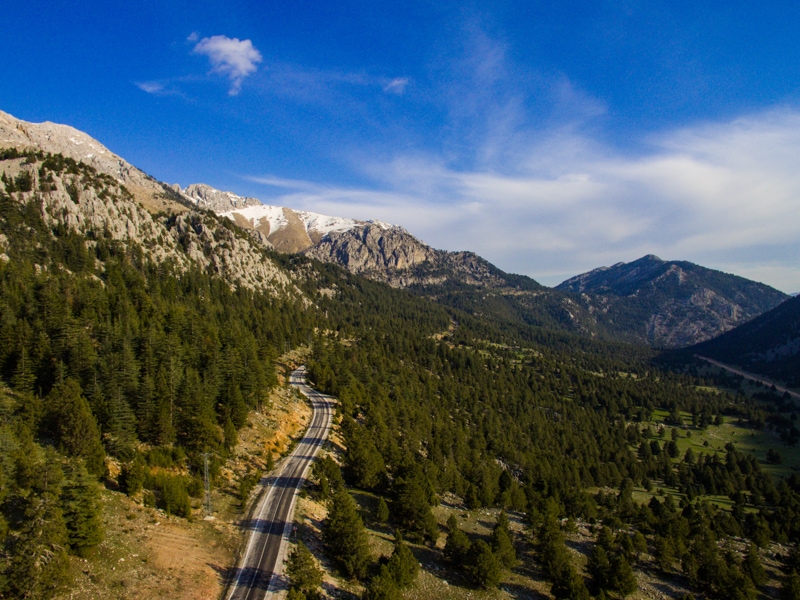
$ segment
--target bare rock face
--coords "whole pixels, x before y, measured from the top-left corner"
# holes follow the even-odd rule
[[[329,233],[310,249],[306,250],[305,254],[322,261],[338,264],[353,273],[387,283],[393,287],[432,286],[456,282],[469,286],[502,289],[513,287],[502,272],[472,252],[452,252],[434,249],[416,238],[403,228],[382,223],[368,223],[348,230]]]
[[[255,198],[242,197],[228,191],[221,191],[205,184],[192,184],[183,190],[176,184],[171,187],[199,208],[214,211],[212,212],[221,213],[261,204],[259,200]]]
[[[683,347],[713,338],[776,306],[785,299],[786,295],[766,285],[683,261],[664,261],[652,254],[629,263],[618,263],[610,267],[602,267],[567,280],[555,288],[562,291],[578,293],[597,321],[612,330],[626,330],[626,336],[633,340],[666,347]]]
[[[388,227],[381,225],[370,224],[348,230],[329,234],[305,253],[322,261],[339,264],[355,274],[364,275],[383,280],[391,280],[394,276],[394,271],[408,269],[421,263],[430,260],[436,256],[436,251],[420,242],[401,227]]]
[[[0,182],[0,188],[22,204],[33,201],[39,205],[43,219],[53,227],[60,224],[91,239],[99,235],[140,247],[145,255],[155,262],[170,262],[179,270],[185,270],[193,266],[217,274],[234,286],[242,286],[275,294],[302,295],[284,273],[264,252],[263,247],[239,229],[227,226],[223,220],[211,214],[188,211],[170,216],[156,216],[144,209],[121,182],[82,164],[71,171],[48,168],[46,161],[28,158],[0,160],[0,177],[9,182],[17,181],[24,172],[31,182],[27,190],[15,190]]]
[[[21,149],[32,148],[54,154],[60,154],[92,167],[98,172],[111,176],[126,187],[136,201],[140,202],[149,212],[181,212],[187,209],[165,194],[164,185],[112,152],[92,137],[70,126],[48,122],[40,123],[31,123],[17,119],[6,113],[0,111],[0,148],[12,148]]]

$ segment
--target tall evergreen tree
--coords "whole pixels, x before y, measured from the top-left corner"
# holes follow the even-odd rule
[[[308,548],[301,540],[291,552],[286,567],[286,573],[290,582],[290,588],[301,592],[304,598],[311,600],[319,597],[319,589],[322,584],[322,572]]]
[[[323,538],[330,556],[340,567],[347,576],[363,579],[366,575],[371,559],[366,532],[355,501],[343,487],[335,492],[328,505],[328,514],[323,527]]]
[[[63,517],[67,528],[67,540],[70,547],[75,553],[81,556],[87,556],[102,540],[104,535],[101,517],[101,508],[97,483],[90,477],[82,463],[71,463],[68,468],[61,494],[61,501]]]
[[[511,569],[515,566],[517,558],[516,553],[511,537],[508,518],[505,512],[501,511],[494,529],[492,533],[492,550],[502,565],[506,568]]]
[[[395,546],[392,554],[387,564],[387,567],[398,587],[402,589],[411,585],[418,574],[419,568],[419,564],[416,558],[408,547],[399,531],[395,531]]]
[[[465,533],[459,528],[456,516],[451,514],[448,518],[447,525],[448,534],[444,549],[444,555],[452,564],[460,567],[466,563],[471,547],[471,542]]]
[[[395,499],[393,505],[395,518],[402,529],[411,535],[434,542],[438,536],[438,526],[435,518],[431,511],[428,494],[423,481],[424,475],[418,470],[414,470],[405,478],[399,478],[395,483]]]
[[[31,497],[25,510],[23,527],[11,542],[11,551],[5,574],[7,579],[6,583],[12,598],[31,599],[50,598],[61,584],[66,581],[68,564],[67,553],[67,532],[57,498],[51,494]]]
[[[76,380],[69,378],[55,385],[46,399],[45,404],[48,411],[48,420],[54,434],[60,445],[68,455],[83,458],[89,473],[99,477],[104,471],[104,454],[96,421],[91,412],[88,401],[83,397],[80,385]]]
[[[484,541],[479,539],[473,543],[471,547],[468,571],[473,581],[478,585],[485,588],[494,588],[498,586],[502,577],[502,565],[492,551],[491,547]]]
[[[363,600],[401,600],[402,596],[401,591],[387,565],[381,565],[377,574],[372,577],[368,584],[363,596]]]

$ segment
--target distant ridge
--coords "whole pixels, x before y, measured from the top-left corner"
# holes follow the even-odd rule
[[[681,347],[715,337],[776,306],[789,296],[767,285],[684,261],[665,261],[651,254],[629,263],[618,263],[609,267],[602,267],[569,279],[557,286],[557,290],[579,294],[586,305],[608,329],[622,334],[638,328],[641,335],[654,346]]]
[[[183,188],[155,180],[84,133],[68,126],[51,123],[27,123],[0,111],[0,148],[33,149],[67,156],[115,179],[149,215],[127,216],[98,189],[85,197],[92,200],[93,220],[103,211],[110,213],[103,223],[120,236],[140,240],[153,255],[168,255],[175,250],[168,244],[181,244],[193,260],[224,273],[234,281],[255,287],[272,287],[272,266],[255,264],[263,245],[284,253],[302,253],[321,261],[337,264],[356,274],[403,288],[436,302],[514,327],[534,327],[664,347],[682,347],[710,339],[774,307],[788,296],[764,285],[681,261],[664,261],[651,254],[636,261],[600,268],[567,280],[555,289],[546,288],[529,277],[506,273],[471,251],[451,252],[432,248],[398,225],[318,214],[286,207],[263,205],[260,201],[198,183]],[[257,252],[240,238],[242,232],[221,222],[202,224],[204,210],[231,220],[262,246]],[[59,198],[80,223],[79,209],[62,188],[70,181],[58,181]],[[158,222],[170,228],[170,237],[154,235]],[[13,167],[14,172],[28,168],[20,162]]]
[[[707,341],[690,349],[693,352],[709,356],[723,362],[732,364],[786,383],[791,387],[800,388],[800,297],[796,296],[788,299],[771,310],[736,328],[712,340]]]

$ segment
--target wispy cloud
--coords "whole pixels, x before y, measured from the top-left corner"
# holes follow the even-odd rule
[[[404,94],[413,81],[408,77],[389,77],[373,74],[363,71],[352,71],[332,69],[315,69],[274,60],[260,77],[260,89],[262,93],[287,99],[293,102],[317,106],[332,112],[346,112],[365,101],[369,103],[369,98],[379,96],[381,91],[385,94],[399,96]]]
[[[134,85],[146,93],[156,96],[183,96],[183,93],[177,88],[175,84],[177,80],[152,80],[150,81],[144,81],[134,82]]]
[[[150,94],[159,94],[163,93],[164,89],[164,84],[160,82],[156,81],[145,81],[143,82],[133,82],[137,87],[143,91]]]
[[[259,176],[251,180],[270,187],[268,202],[334,215],[387,221],[402,225],[432,246],[452,250],[474,250],[507,271],[529,274],[550,286],[585,270],[654,253],[666,259],[682,259],[754,278],[788,291],[800,291],[800,174],[795,163],[800,151],[800,110],[790,107],[760,112],[725,121],[709,122],[642,135],[622,148],[609,141],[607,106],[561,72],[544,75],[517,68],[504,44],[490,38],[478,26],[467,26],[461,53],[433,66],[429,78],[414,81],[414,95],[443,118],[440,126],[428,131],[424,143],[399,145],[393,140],[369,144],[350,151],[352,170],[362,183],[351,186]],[[408,90],[409,80],[279,67],[270,70],[270,83],[277,90],[313,102],[336,102],[334,91],[350,86],[378,86],[387,94]],[[348,152],[337,142],[336,159]]]
[[[262,55],[255,47],[250,40],[242,40],[221,35],[217,35],[201,39],[194,47],[193,52],[199,54],[207,56],[212,66],[212,72],[228,77],[231,83],[229,95],[238,95],[244,78],[256,72],[258,64],[262,62]],[[188,37],[190,42],[197,38],[196,33]]]
[[[630,157],[590,137],[566,130],[528,148],[518,156],[516,173],[505,173],[490,169],[458,170],[431,156],[402,155],[387,163],[373,163],[365,168],[374,184],[351,188],[271,177],[251,180],[286,190],[269,200],[308,210],[363,219],[376,218],[402,225],[437,248],[474,250],[506,270],[527,273],[551,285],[579,272],[654,252],[666,259],[684,259],[758,279],[791,292],[800,287],[800,175],[792,159],[800,154],[800,112],[779,110],[729,121],[664,132],[647,140],[649,152]]]
[[[383,87],[384,92],[398,95],[402,95],[405,91],[410,82],[410,79],[406,77],[400,77],[389,80],[385,83]]]

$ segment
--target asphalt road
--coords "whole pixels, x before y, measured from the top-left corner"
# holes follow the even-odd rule
[[[698,355],[694,355],[698,358],[734,374],[739,375],[749,380],[760,383],[768,387],[773,386],[774,385],[777,391],[781,393],[787,393],[792,397],[800,401],[800,394],[784,387],[776,384],[772,381],[762,376],[756,375],[722,363],[713,359]]]
[[[305,382],[305,370],[302,366],[291,374],[290,384],[310,399],[313,409],[311,423],[305,435],[292,452],[280,465],[275,473],[262,483],[263,492],[246,526],[251,532],[245,551],[233,576],[226,596],[227,600],[262,600],[289,588],[283,574],[283,565],[292,528],[292,524],[296,497],[306,478],[306,474],[319,449],[328,437],[332,419],[334,400],[307,386]]]

